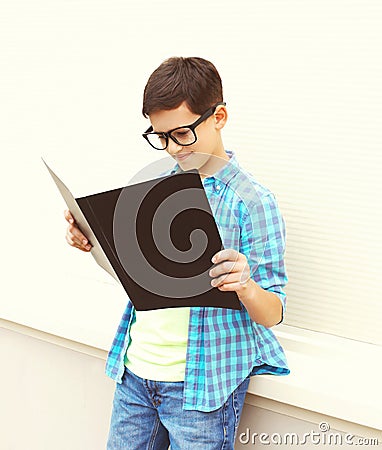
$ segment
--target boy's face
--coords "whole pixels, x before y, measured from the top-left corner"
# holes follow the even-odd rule
[[[203,174],[207,176],[213,173],[215,168],[222,164],[222,159],[226,162],[229,158],[225,151],[221,138],[220,130],[224,127],[227,119],[227,112],[225,106],[219,105],[216,109],[214,114],[196,127],[195,132],[198,140],[192,145],[184,146],[175,143],[172,139],[168,139],[168,146],[165,151],[177,161],[182,170],[186,170],[195,169],[199,170],[201,177],[204,178]],[[184,101],[178,108],[171,110],[162,110],[151,113],[149,117],[154,132],[166,132],[173,129],[192,124],[201,116],[192,112]]]

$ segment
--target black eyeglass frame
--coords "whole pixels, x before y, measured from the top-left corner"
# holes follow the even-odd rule
[[[147,141],[151,147],[157,150],[164,150],[168,147],[169,139],[170,138],[177,144],[182,146],[186,146],[193,145],[197,140],[197,136],[195,130],[195,128],[211,116],[213,115],[217,107],[221,105],[226,107],[226,102],[219,102],[212,106],[202,115],[193,123],[189,125],[180,126],[166,132],[153,132],[153,128],[151,125],[142,135]],[[193,142],[186,144],[179,142],[171,133],[179,129],[183,129],[184,128],[190,128],[195,138]],[[156,135],[166,139],[166,143],[165,147],[161,148],[155,147],[150,141],[148,135]]]

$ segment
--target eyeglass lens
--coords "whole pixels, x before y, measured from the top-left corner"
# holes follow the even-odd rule
[[[170,137],[172,137],[174,141],[180,145],[189,145],[193,144],[196,140],[195,134],[191,129],[187,127],[183,127],[175,130],[170,133]],[[148,138],[152,146],[158,149],[165,149],[167,145],[167,140],[164,135],[158,134],[152,133],[154,134],[148,134]]]

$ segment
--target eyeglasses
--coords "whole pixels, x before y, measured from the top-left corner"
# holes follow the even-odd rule
[[[169,138],[173,140],[177,144],[183,146],[188,146],[194,144],[197,140],[197,136],[195,132],[195,128],[212,115],[217,107],[221,105],[225,106],[226,102],[218,102],[210,108],[198,119],[192,124],[175,128],[166,132],[153,132],[153,128],[151,125],[142,135],[155,150],[165,150],[168,146]]]

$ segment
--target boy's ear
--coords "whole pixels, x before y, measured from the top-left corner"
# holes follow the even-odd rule
[[[216,109],[214,115],[215,126],[218,130],[222,129],[225,125],[227,121],[228,117],[227,108],[223,105],[219,105]]]

